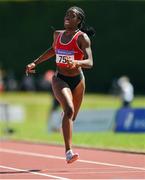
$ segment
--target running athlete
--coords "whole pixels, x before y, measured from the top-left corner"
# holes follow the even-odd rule
[[[92,68],[93,64],[93,60],[91,48],[91,43],[88,35],[94,35],[93,29],[89,28],[85,28],[85,13],[81,8],[77,7],[70,7],[66,12],[64,19],[64,26],[65,30],[57,31],[54,32],[54,40],[51,48],[47,50],[39,57],[31,63],[26,66],[26,74],[31,73],[35,73],[35,67],[39,64],[45,61],[54,56],[56,56],[56,63],[57,69],[55,74],[52,80],[52,86],[54,94],[57,99],[61,105],[63,110],[62,125],[62,130],[64,139],[65,147],[65,151],[66,159],[67,163],[71,163],[75,161],[79,158],[78,154],[73,152],[72,147],[72,133],[73,121],[75,120],[81,105],[84,94],[85,88],[85,79],[83,73],[82,68]]]

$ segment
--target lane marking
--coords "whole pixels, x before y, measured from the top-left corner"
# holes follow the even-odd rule
[[[70,179],[58,176],[55,176],[43,173],[35,172],[31,172],[28,170],[27,170],[16,168],[6,166],[0,165],[0,168],[12,170],[17,171],[21,171],[22,172],[23,170],[25,174],[25,172],[29,172],[29,173],[41,176],[50,177],[51,178],[65,180],[70,180]]]
[[[115,174],[124,173],[122,174],[128,173],[126,174],[131,173],[141,173],[141,171],[144,175],[144,171],[138,170],[128,170],[130,171],[126,170],[116,170],[112,171],[114,170],[110,171],[97,171],[97,168],[96,171],[88,171],[90,172],[81,171],[75,172],[77,171],[67,172],[62,172],[56,173],[58,172],[54,173],[56,172],[50,173],[53,174],[57,175],[55,174],[65,175],[76,174],[74,175],[78,174],[76,175],[83,174]]]
[[[65,160],[65,158],[60,156],[51,155],[36,153],[21,151],[10,149],[0,148],[0,152],[15,154],[31,156],[45,158],[57,159],[61,160]],[[122,165],[120,164],[115,164],[103,162],[94,161],[84,160],[78,160],[78,162],[85,163],[100,165],[108,166],[117,167],[131,169],[133,169],[145,171],[145,168],[133,166]]]

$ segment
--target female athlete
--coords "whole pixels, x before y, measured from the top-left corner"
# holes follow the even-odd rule
[[[80,8],[75,6],[69,8],[66,12],[64,19],[64,26],[65,30],[57,31],[54,32],[54,40],[51,48],[47,50],[39,57],[31,63],[26,66],[26,74],[35,72],[35,67],[39,64],[45,61],[54,56],[56,56],[56,63],[57,69],[55,74],[52,80],[52,88],[55,96],[61,105],[63,110],[62,125],[62,130],[64,139],[65,147],[65,151],[66,159],[67,163],[71,163],[75,161],[79,158],[78,154],[73,152],[72,147],[72,133],[73,121],[75,120],[81,105],[84,94],[85,88],[85,79],[81,68],[92,68],[93,64],[93,61],[91,48],[91,44],[90,40],[88,36],[90,35],[94,35],[93,29],[85,28],[85,15],[84,11]]]

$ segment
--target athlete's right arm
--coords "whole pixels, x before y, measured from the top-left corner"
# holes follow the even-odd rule
[[[31,63],[26,66],[26,74],[31,73],[35,73],[35,70],[34,70],[36,66],[37,65],[49,59],[54,56],[55,56],[55,45],[56,39],[59,33],[57,31],[55,32],[54,33],[53,38],[53,42],[52,46],[41,55]]]

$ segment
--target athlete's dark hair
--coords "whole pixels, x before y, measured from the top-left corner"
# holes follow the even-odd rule
[[[76,10],[76,12],[78,16],[78,17],[81,21],[78,26],[79,29],[84,32],[89,36],[90,36],[90,37],[95,35],[95,31],[93,27],[87,26],[86,27],[85,20],[86,16],[84,11],[82,10],[84,9],[80,9],[82,8],[75,6],[73,6],[69,8],[68,11],[71,10]]]

